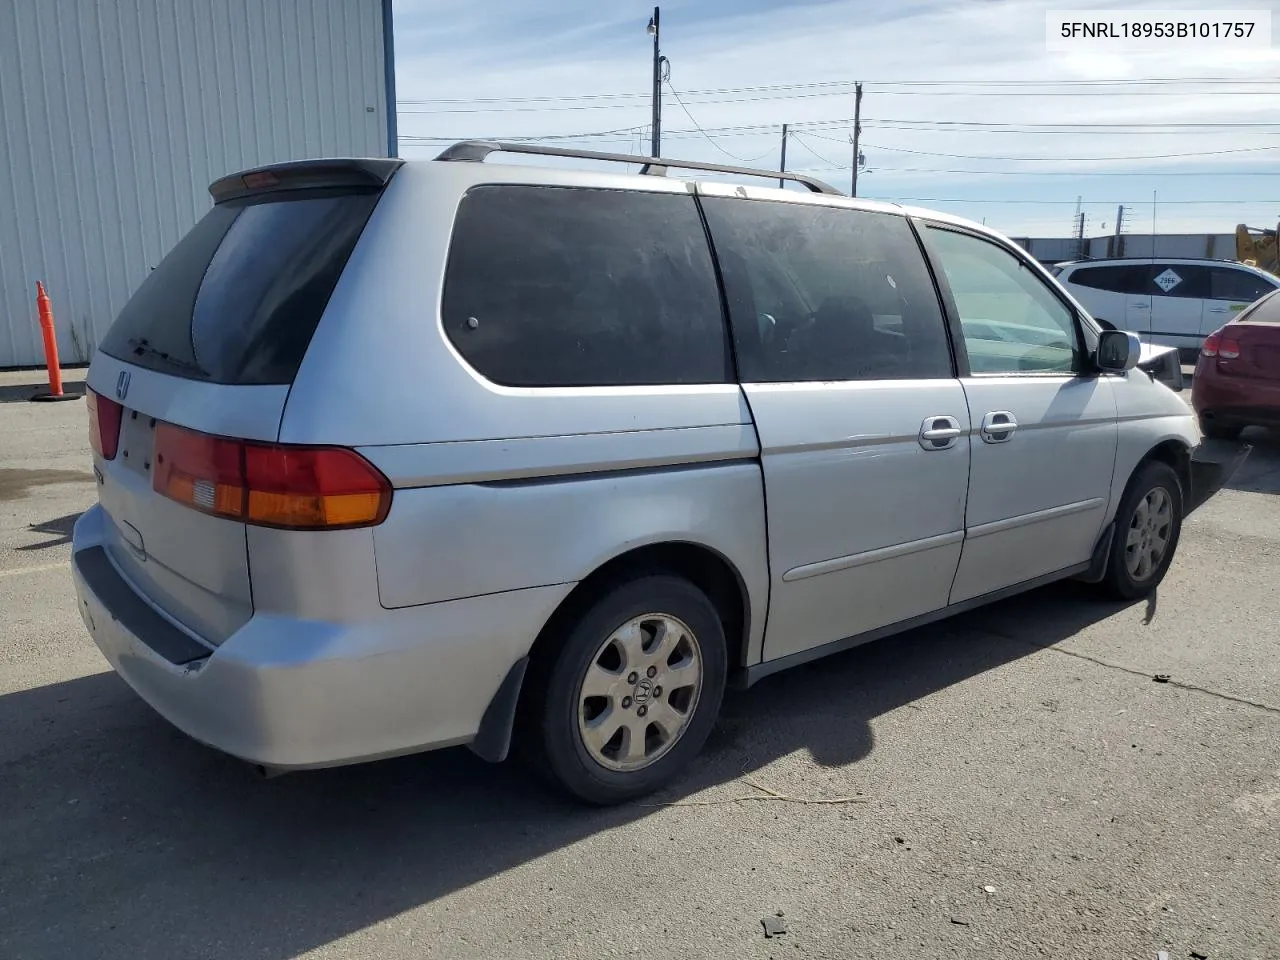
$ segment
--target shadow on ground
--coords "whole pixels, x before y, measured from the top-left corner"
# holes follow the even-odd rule
[[[33,382],[24,384],[0,384],[0,403],[11,402],[30,402],[35,395],[49,393],[49,386],[47,382],[35,383],[33,377]],[[63,392],[69,394],[80,397],[85,394],[86,386],[83,380],[63,380]]]
[[[106,673],[0,697],[0,955],[34,958],[91,955],[110,958],[187,957],[290,958],[576,842],[654,813],[651,805],[600,810],[573,805],[538,785],[517,765],[489,766],[462,748],[361,766],[262,780],[248,767],[191,742],[149,711],[114,674]],[[874,749],[874,718],[1060,641],[1123,608],[1100,600],[1084,586],[1067,582],[766,679],[749,691],[730,694],[717,729],[699,761],[675,789],[648,802],[668,801],[728,782],[796,750],[808,750],[822,766],[855,765]]]
[[[35,551],[70,544],[75,523],[81,514],[76,512],[36,524],[32,524],[27,528],[32,532],[47,535],[54,538],[37,543],[18,546],[17,551]]]
[[[1280,494],[1280,432],[1251,427],[1242,434],[1241,440],[1253,447],[1248,458],[1237,473],[1227,484],[1227,488],[1247,492]]]

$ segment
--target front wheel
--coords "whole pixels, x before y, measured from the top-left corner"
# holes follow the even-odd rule
[[[1133,600],[1151,594],[1163,579],[1173,559],[1179,539],[1183,512],[1182,486],[1175,471],[1165,463],[1154,461],[1146,464],[1135,474],[1118,509],[1107,573],[1102,586],[1118,599]]]
[[[697,587],[682,578],[663,574],[640,577],[604,593],[572,624],[556,648],[546,648],[546,661],[538,665],[528,711],[528,755],[559,785],[582,800],[599,804],[619,803],[654,791],[673,779],[701,749],[714,725],[723,695],[728,670],[724,630],[715,607]]]

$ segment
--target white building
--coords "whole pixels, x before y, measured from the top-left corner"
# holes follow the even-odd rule
[[[207,186],[221,175],[264,163],[320,156],[384,156],[396,154],[394,78],[389,0],[0,0],[0,367],[44,364],[35,303],[36,281],[44,281],[53,302],[63,363],[86,362],[122,305],[147,274],[211,206]]]

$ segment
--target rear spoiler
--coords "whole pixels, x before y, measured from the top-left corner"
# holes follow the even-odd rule
[[[223,177],[210,184],[209,191],[215,204],[252,195],[280,191],[325,188],[344,188],[374,190],[383,188],[404,161],[397,158],[336,158],[295,161],[262,166]]]

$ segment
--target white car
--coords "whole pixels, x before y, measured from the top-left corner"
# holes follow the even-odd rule
[[[1052,272],[1094,318],[1115,329],[1137,332],[1144,341],[1178,348],[1191,363],[1203,340],[1261,297],[1280,287],[1280,279],[1259,269],[1231,261],[1182,258],[1127,258],[1121,259],[1077,261],[1057,265]]]

